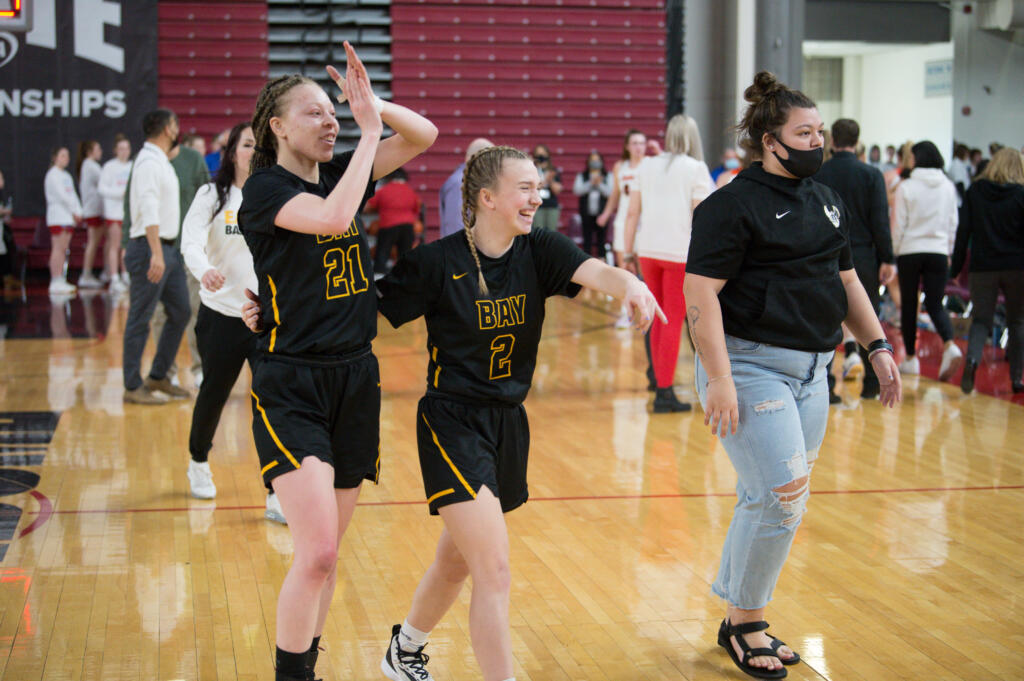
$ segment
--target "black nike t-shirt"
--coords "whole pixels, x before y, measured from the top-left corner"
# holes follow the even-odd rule
[[[810,179],[797,180],[767,173],[757,162],[700,204],[694,214],[686,273],[728,280],[719,294],[725,332],[735,337],[804,351],[821,352],[832,350],[842,340],[841,325],[847,314],[847,296],[838,272],[854,269],[848,237],[846,210],[836,191]]]
[[[281,208],[296,195],[306,192],[325,198],[337,184],[348,167],[353,151],[348,151],[319,166],[319,184],[308,183],[279,165],[256,171],[245,183],[238,218],[239,227],[251,252],[258,281],[262,326],[258,347],[264,352],[291,355],[342,355],[369,345],[376,334],[377,305],[372,265],[366,240],[354,220],[347,231],[339,235],[317,235],[300,233],[277,226],[275,220]],[[372,178],[366,188],[360,207],[375,193]]]
[[[575,296],[582,287],[571,282],[572,275],[589,257],[564,235],[546,230],[532,230],[529,235],[517,236],[507,253],[493,259],[479,253],[482,269],[490,293],[480,293],[476,266],[463,231],[405,253],[388,276],[378,282],[380,311],[395,328],[424,315],[428,332],[428,394],[512,404],[522,403],[531,385],[545,312],[545,298],[555,295]]]

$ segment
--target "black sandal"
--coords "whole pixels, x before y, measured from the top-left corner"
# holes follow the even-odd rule
[[[754,657],[765,656],[778,658],[775,645],[771,648],[750,648],[741,634],[752,633],[765,630],[770,626],[764,621],[746,623],[735,625],[730,625],[727,620],[723,620],[718,633],[718,644],[724,648],[738,668],[745,673],[753,677],[763,679],[781,679],[786,677],[788,673],[784,667],[774,670],[749,665],[749,660]],[[743,653],[742,660],[737,654],[729,638],[734,636]],[[779,645],[785,645],[779,641]]]
[[[770,634],[766,634],[772,639],[770,646],[774,650],[776,655],[784,665],[788,666],[797,664],[802,660],[799,654],[791,649],[793,657],[789,659],[782,658],[778,653],[778,649],[783,646],[787,646],[787,644]]]

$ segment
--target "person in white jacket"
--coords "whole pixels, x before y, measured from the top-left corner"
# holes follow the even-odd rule
[[[232,127],[223,151],[223,159],[214,181],[201,187],[197,192],[183,222],[181,248],[186,266],[201,284],[196,327],[197,344],[204,376],[193,411],[189,441],[190,461],[187,473],[192,496],[202,499],[215,499],[216,493],[208,458],[220,416],[245,361],[254,365],[258,336],[250,331],[241,318],[241,309],[246,300],[245,289],[257,290],[258,286],[251,254],[238,226],[237,213],[242,201],[241,189],[248,177],[255,140],[250,123],[246,122]],[[272,492],[267,497],[265,518],[284,523],[285,519],[279,502]]]
[[[669,319],[666,325],[655,324],[650,331],[651,351],[657,387],[653,407],[654,413],[689,412],[691,405],[676,398],[672,388],[677,362],[682,329],[686,314],[683,286],[690,240],[693,209],[714,190],[710,173],[703,159],[702,147],[696,121],[679,113],[668,122],[665,137],[665,152],[657,156],[644,158],[639,168],[637,185],[630,195],[624,235],[624,261],[634,264],[638,257],[644,280]]]
[[[124,215],[124,196],[131,171],[131,142],[120,133],[115,136],[114,147],[115,157],[103,164],[99,184],[99,192],[103,200],[103,215],[106,240],[104,244],[105,268],[100,281],[109,281],[112,292],[127,290],[128,277],[121,264],[120,256],[121,232]]]
[[[102,169],[99,161],[102,156],[102,147],[96,140],[87,140],[79,143],[76,165],[76,172],[83,210],[83,223],[87,231],[87,242],[84,254],[82,270],[78,280],[78,288],[99,288],[103,283],[92,274],[93,262],[103,234],[104,224],[102,215],[103,209],[102,197],[99,191],[99,185]]]
[[[901,328],[907,357],[900,365],[901,373],[920,374],[920,366],[916,351],[918,288],[923,284],[926,310],[945,345],[939,372],[939,380],[945,380],[957,370],[963,354],[953,341],[953,333],[949,315],[942,303],[958,221],[958,198],[955,186],[943,172],[944,161],[937,147],[931,141],[922,141],[912,146],[913,166],[910,176],[898,185],[894,198],[893,245],[897,260],[901,298]]]
[[[46,212],[46,222],[51,235],[51,252],[49,262],[51,278],[48,292],[53,295],[67,295],[75,293],[76,287],[66,281],[65,270],[67,259],[67,254],[71,241],[73,229],[82,219],[83,209],[75,189],[72,177],[66,170],[70,162],[70,153],[67,147],[59,147],[51,153],[51,165],[45,176],[44,183],[44,190],[47,207]]]

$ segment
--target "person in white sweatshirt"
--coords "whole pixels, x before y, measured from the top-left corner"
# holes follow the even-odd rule
[[[926,310],[945,345],[938,378],[944,381],[957,370],[963,354],[953,341],[953,333],[949,315],[942,304],[958,222],[958,199],[956,188],[943,171],[944,161],[937,147],[931,141],[922,141],[912,146],[913,166],[910,176],[898,185],[894,198],[893,245],[897,260],[901,298],[901,322],[906,358],[900,365],[901,373],[920,374],[920,366],[916,350],[918,288],[923,284]]]
[[[124,214],[124,196],[131,171],[131,142],[120,133],[115,136],[114,147],[115,157],[103,164],[98,188],[103,201],[103,216],[105,233],[104,252],[105,269],[99,281],[109,281],[112,292],[127,290],[128,277],[121,264],[120,256],[121,232]]]
[[[657,386],[652,409],[655,414],[690,411],[691,404],[677,400],[672,387],[677,364],[682,328],[687,314],[683,286],[690,241],[693,210],[714,190],[710,173],[704,161],[699,131],[695,120],[678,113],[667,124],[665,136],[665,152],[657,156],[644,158],[639,168],[637,184],[630,196],[625,225],[623,260],[628,264],[638,261],[644,280],[668,318],[668,324],[655,324],[650,331],[651,351]]]
[[[104,226],[102,214],[103,208],[102,196],[99,192],[99,185],[102,169],[99,161],[102,156],[102,147],[96,140],[87,140],[79,143],[75,169],[83,210],[83,223],[87,231],[87,242],[84,254],[82,270],[77,283],[80,288],[99,288],[103,284],[91,273],[96,252],[103,235]]]
[[[258,336],[250,331],[241,318],[241,309],[246,300],[245,289],[257,290],[258,286],[251,253],[238,227],[237,214],[242,201],[241,189],[248,177],[255,140],[250,123],[246,122],[232,127],[223,151],[223,159],[214,182],[202,186],[197,192],[183,222],[181,248],[186,266],[201,284],[195,334],[204,376],[194,407],[189,440],[190,461],[187,473],[192,496],[210,500],[217,495],[208,458],[221,413],[245,361],[252,365],[255,360]],[[284,524],[285,520],[279,501],[272,492],[267,497],[265,517]]]
[[[75,293],[76,287],[68,283],[65,276],[66,261],[74,227],[82,220],[83,208],[76,193],[72,176],[66,170],[70,162],[70,153],[67,147],[59,147],[51,153],[51,165],[44,178],[44,190],[47,207],[46,212],[46,222],[51,235],[51,252],[49,262],[51,278],[48,292],[53,295],[69,295]]]

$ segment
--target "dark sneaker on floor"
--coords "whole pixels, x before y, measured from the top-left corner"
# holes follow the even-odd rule
[[[842,398],[834,392],[829,391],[829,404],[832,405],[839,404],[842,402]]]
[[[158,391],[168,396],[173,399],[183,399],[192,396],[188,391],[172,383],[168,377],[158,380],[148,377],[144,381],[144,387],[153,392]]]
[[[873,382],[869,381],[865,381],[862,385],[861,399],[876,399],[880,393],[880,386],[877,380]]]
[[[123,401],[127,403],[147,405],[158,405],[167,403],[168,399],[162,395],[157,395],[152,392],[143,385],[133,390],[126,390],[123,397]]]
[[[423,653],[423,646],[413,653],[402,650],[399,643],[400,624],[394,624],[392,631],[392,636],[384,658],[381,663],[381,669],[385,676],[393,681],[434,681],[425,667],[430,657]]]
[[[655,392],[655,398],[653,404],[653,413],[666,413],[687,412],[691,410],[692,406],[688,403],[679,401],[676,397],[672,388],[657,388]]]
[[[969,394],[974,390],[975,374],[979,364],[975,361],[969,359],[965,362],[960,384],[961,389],[964,394]]]

